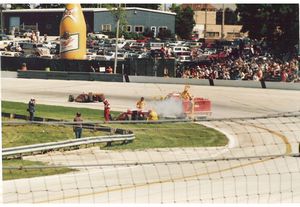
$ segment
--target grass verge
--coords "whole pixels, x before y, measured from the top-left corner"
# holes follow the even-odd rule
[[[105,149],[122,150],[126,149],[133,150],[138,149],[176,147],[198,147],[221,146],[226,145],[228,141],[225,135],[213,129],[208,128],[202,125],[193,123],[168,123],[160,124],[108,124],[105,126],[132,130],[137,138],[132,143],[124,145],[115,143],[110,147],[105,147],[103,143],[100,147]],[[62,126],[28,125],[13,126],[5,125],[2,128],[2,139],[3,147],[9,147],[55,141],[70,139],[74,136],[71,127]],[[89,109],[42,105],[37,105],[36,110],[36,116],[47,118],[53,118],[67,120],[72,120],[76,112],[81,111],[84,121],[103,121],[102,110]],[[13,171],[4,170],[3,175],[4,179],[13,179],[25,177],[31,177],[69,172],[72,169],[62,168],[45,168],[45,173],[38,170],[27,170]],[[14,113],[27,115],[27,104],[22,103],[2,101],[2,112]],[[3,162],[3,166],[18,166],[45,165],[47,164],[20,160],[8,160]],[[87,130],[83,130],[83,137],[94,136],[93,134],[88,134]],[[112,112],[113,115],[118,114],[117,112]]]
[[[42,176],[52,175],[65,173],[75,171],[74,169],[59,167],[52,168],[46,165],[45,163],[36,161],[31,161],[16,159],[12,160],[3,160],[3,167],[9,168],[11,169],[3,169],[3,180],[9,180],[23,178],[28,178]],[[26,169],[29,168],[31,169]]]
[[[86,121],[102,121],[104,120],[103,115],[103,110],[90,109],[84,108],[68,107],[58,106],[54,106],[39,104],[37,102],[35,116],[38,117],[50,118],[64,120],[68,121],[72,121],[74,118],[76,114],[76,112],[81,112],[83,120]],[[25,115],[29,115],[27,111],[28,105],[24,103],[6,101],[2,101],[2,112],[18,114]],[[112,112],[112,116],[119,114],[118,112]]]

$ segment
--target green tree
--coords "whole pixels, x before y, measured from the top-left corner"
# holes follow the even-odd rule
[[[128,25],[126,12],[124,8],[123,6],[122,8],[122,4],[119,8],[117,5],[113,5],[109,4],[110,5],[106,5],[106,8],[110,11],[114,18],[116,23],[117,22],[119,18],[120,21],[119,26],[119,37],[123,32],[127,32],[122,30],[127,27],[126,26]]]
[[[238,22],[238,17],[237,12],[229,8],[226,8],[225,11],[225,25],[236,25]],[[222,9],[220,9],[217,11],[216,18],[216,24],[222,24]]]
[[[144,31],[143,36],[153,38],[154,36],[154,32],[148,27],[146,27]]]
[[[175,22],[175,33],[182,39],[190,39],[191,35],[192,35],[192,31],[195,25],[194,15],[194,11],[189,7],[182,9],[179,5],[173,4],[172,5],[170,9],[172,12],[176,13]]]
[[[299,43],[299,4],[237,4],[237,10],[239,13],[240,18],[240,22],[243,26],[242,28],[242,32],[248,32],[249,37],[252,38],[265,41],[267,45],[270,49],[272,53],[278,57],[282,57],[286,55],[290,55],[295,52],[295,45]]]
[[[163,40],[169,38],[173,37],[172,36],[171,30],[167,29],[164,29],[160,30],[157,36],[159,38]]]

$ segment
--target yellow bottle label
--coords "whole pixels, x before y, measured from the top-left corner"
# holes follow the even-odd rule
[[[71,51],[78,50],[79,48],[79,33],[68,34],[66,31],[60,39],[60,52],[63,53]]]

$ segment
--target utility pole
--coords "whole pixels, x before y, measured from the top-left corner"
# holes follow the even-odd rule
[[[1,14],[0,12],[1,17],[0,15],[1,21],[0,19],[1,23],[1,34],[3,31],[3,27],[4,29],[3,24],[3,9],[1,4],[0,6],[0,10]]]
[[[204,42],[206,38],[207,26],[207,4],[205,4],[205,18],[204,31]]]
[[[117,22],[116,35],[116,39],[115,52],[114,67],[114,74],[116,74],[117,64],[117,60],[118,44],[119,29],[120,21],[120,12],[121,4],[119,4],[117,13]]]
[[[224,34],[224,29],[225,15],[224,4],[222,4],[222,18],[221,33],[221,39],[223,40],[225,35]]]
[[[1,23],[1,33],[4,33],[4,25],[3,14],[3,10],[5,10],[5,4],[0,4],[0,12],[1,18],[0,16],[1,20],[0,19]]]
[[[11,9],[11,4],[0,4],[0,16],[1,26],[0,30],[1,28],[1,33],[4,33],[5,27],[3,15],[3,10],[7,10]]]

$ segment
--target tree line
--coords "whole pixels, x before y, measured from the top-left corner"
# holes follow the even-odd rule
[[[239,24],[243,26],[241,32],[248,33],[249,38],[264,42],[270,50],[270,52],[278,56],[291,53],[295,53],[295,46],[299,45],[299,4],[237,4],[237,9],[234,11],[228,8],[225,9],[225,24]],[[190,39],[195,25],[194,12],[190,7],[183,8],[178,4],[172,4],[169,11],[176,13],[175,22],[175,34],[182,39]],[[136,7],[159,10],[160,4],[122,4],[122,7]],[[116,4],[80,4],[84,8],[109,8],[116,7]],[[65,4],[37,4],[36,8],[63,8]],[[28,9],[34,7],[30,4],[11,4],[11,9]],[[216,24],[221,24],[222,20],[222,10],[217,10]],[[164,31],[160,33],[162,37],[173,35],[168,31]],[[151,36],[151,31],[144,31],[147,33]],[[123,25],[126,25],[126,20],[124,20]],[[127,19],[123,15],[122,19]]]

